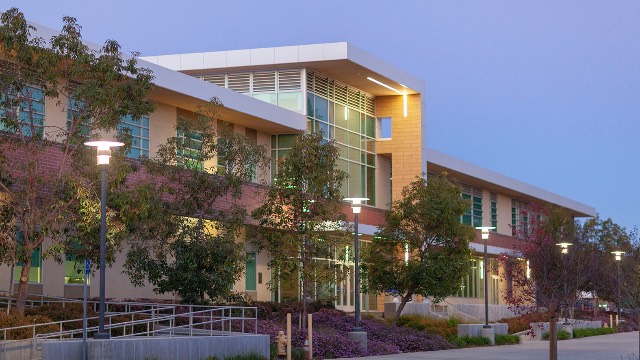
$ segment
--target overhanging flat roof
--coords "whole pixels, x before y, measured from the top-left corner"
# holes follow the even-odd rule
[[[592,217],[596,216],[595,208],[520,181],[445,154],[430,148],[427,148],[427,168],[429,172],[434,173],[448,172],[452,177],[464,183],[471,185],[477,184],[483,188],[524,200],[535,202],[543,201],[569,210],[575,217]]]
[[[184,72],[188,74],[198,74],[263,70],[270,69],[309,68],[375,96],[392,95],[399,94],[367,79],[369,77],[373,78],[407,94],[424,93],[425,85],[424,81],[374,56],[347,42],[316,44],[252,49],[151,56],[143,57],[143,59],[173,70]]]
[[[268,133],[274,133],[293,132],[299,130],[306,130],[306,119],[304,115],[254,99],[248,96],[196,79],[191,76],[165,68],[154,63],[139,59],[139,66],[149,68],[153,73],[155,86],[150,93],[150,97],[157,101],[192,111],[197,111],[198,107],[208,102],[211,98],[216,97],[223,103],[224,107],[220,110],[221,118],[243,126],[250,127]],[[58,31],[40,24],[30,23],[36,29],[32,35],[41,37],[47,40],[60,33]],[[98,50],[102,47],[91,42],[83,41],[90,49]]]

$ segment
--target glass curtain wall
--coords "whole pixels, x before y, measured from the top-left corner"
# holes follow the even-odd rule
[[[368,204],[375,205],[375,143],[376,133],[375,100],[373,96],[312,71],[307,71],[306,81],[307,91],[307,102],[306,106],[308,119],[307,130],[320,133],[327,139],[335,140],[340,152],[338,167],[349,175],[343,186],[342,193],[349,197],[366,197],[370,199]]]

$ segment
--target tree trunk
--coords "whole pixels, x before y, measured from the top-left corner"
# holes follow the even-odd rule
[[[307,263],[307,249],[308,251],[307,242],[307,237],[305,237],[303,241],[301,258],[302,258],[302,288],[301,294],[302,308],[301,321],[298,323],[301,324],[301,329],[306,328],[307,314],[308,310],[307,309],[307,304],[308,280],[306,275]]]
[[[408,292],[402,299],[394,318],[392,322],[393,326],[396,326],[398,320],[406,304],[411,298],[414,294],[412,292]]]
[[[25,310],[27,294],[27,289],[31,264],[31,256],[29,256],[26,262],[23,263],[19,282],[16,297],[15,310],[18,314],[23,315]],[[13,274],[10,275],[13,276]]]

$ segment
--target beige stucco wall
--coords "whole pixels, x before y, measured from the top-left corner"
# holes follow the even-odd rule
[[[498,233],[508,235],[512,235],[511,222],[511,197],[503,194],[497,193],[497,199],[498,227]]]
[[[391,159],[385,156],[377,155],[376,158],[376,206],[379,208],[389,208],[391,200],[391,182],[390,175]]]
[[[176,131],[177,109],[176,107],[161,103],[155,103],[155,111],[149,115],[149,153],[151,158],[156,156],[159,146],[165,143],[168,138],[176,137]]]
[[[407,117],[404,117],[404,101],[402,96],[376,96],[376,118],[391,117],[392,136],[390,140],[376,141],[376,153],[381,154],[391,154],[393,183],[392,188],[392,198],[400,199],[402,188],[412,182],[416,177],[421,175],[426,166],[426,160],[422,156],[423,139],[427,135],[423,133],[421,95],[408,95]]]

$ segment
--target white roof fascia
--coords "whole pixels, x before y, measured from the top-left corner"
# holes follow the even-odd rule
[[[347,42],[338,42],[334,43],[300,45],[279,47],[194,53],[152,56],[141,57],[145,60],[178,71],[200,70],[211,68],[221,69],[248,66],[257,66],[317,62],[337,60],[348,60],[372,71],[404,85],[420,93],[424,93],[425,85],[423,80],[400,69]]]
[[[146,61],[139,59],[139,65],[151,69],[155,77],[154,82],[155,85],[161,87],[205,101],[209,101],[212,97],[216,97],[221,101],[225,108],[227,108],[263,119],[291,128],[302,131],[307,130],[306,117],[302,114],[270,104],[265,102],[204,81],[163,67]]]
[[[537,198],[549,203],[558,205],[593,217],[596,216],[595,208],[573,200],[539,188],[476,165],[440,152],[430,148],[427,148],[427,162],[447,168],[488,182],[532,197]]]
[[[350,43],[345,43],[348,47],[348,60],[349,60],[382,75],[399,83],[422,94],[425,94],[425,81],[412,75],[407,72],[388,63],[357,47]]]
[[[306,117],[302,114],[273,105],[227,89],[169,69],[139,58],[138,66],[149,68],[154,76],[153,83],[157,86],[189,96],[207,102],[213,97],[219,98],[224,107],[297,130],[306,131]],[[31,35],[41,37],[47,41],[52,37],[60,34],[60,32],[46,26],[29,22],[36,29]],[[83,43],[93,50],[99,50],[102,46],[83,40]],[[123,58],[130,58],[131,56],[123,53]]]
[[[513,254],[515,250],[495,246],[487,245],[487,253],[490,254],[495,255],[499,255],[505,253]],[[484,251],[484,244],[474,243],[476,242],[470,242],[469,244],[469,248],[476,252],[481,253],[485,252]]]

